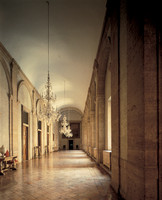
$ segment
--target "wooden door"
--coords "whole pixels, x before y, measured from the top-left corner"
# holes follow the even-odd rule
[[[49,134],[47,134],[47,153],[49,153]]]
[[[27,160],[28,158],[28,127],[27,126],[23,126],[23,160]]]
[[[38,146],[41,146],[41,131],[38,131]]]

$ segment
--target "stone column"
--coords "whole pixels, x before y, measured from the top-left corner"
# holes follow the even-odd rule
[[[158,90],[159,94],[159,112],[158,116],[159,120],[158,123],[159,121],[159,137],[158,135],[159,143],[159,154],[158,152],[159,158],[159,191],[162,191],[162,35],[162,33],[160,37],[159,35],[159,41],[160,39],[159,44],[160,42],[159,47],[159,61],[158,76],[159,92]],[[162,200],[162,192],[159,195],[159,199]]]
[[[21,102],[16,102],[14,106],[13,107],[13,114],[14,112],[13,117],[14,115],[13,122],[13,128],[14,126],[13,131],[13,155],[19,156],[18,157],[18,162],[22,162],[23,157],[22,152],[22,147],[23,149],[22,144],[22,107],[20,103]],[[16,113],[16,119],[15,116],[15,111]]]
[[[97,97],[96,99],[96,105],[95,112],[96,110],[95,117],[95,123],[96,135],[96,139],[94,140],[96,140],[95,155],[96,160],[99,164],[99,152],[98,154],[99,150],[99,128],[98,119],[99,121],[98,116],[98,106]]]
[[[88,121],[87,116],[87,112],[86,110],[85,117],[85,151],[88,152]]]
[[[52,120],[49,125],[49,154],[52,150],[52,133],[53,129],[52,124]]]
[[[118,18],[118,14],[114,7],[113,9],[114,13],[111,17],[111,43],[113,44],[111,50],[111,114],[112,120],[111,118],[112,124],[112,150],[112,154],[111,158],[112,168],[111,167],[112,174],[112,178],[111,183],[116,192],[120,191],[120,170],[119,165],[120,159],[119,161],[120,153],[120,125],[119,110],[120,108],[119,97],[119,57],[118,53],[119,49],[118,50],[119,45],[119,41],[118,34],[119,36]]]
[[[90,117],[88,117],[88,123],[87,121],[88,125],[88,152],[90,156],[91,154],[91,130]]]
[[[41,154],[42,156],[45,152],[45,147],[47,143],[47,139],[46,141],[47,137],[46,134],[47,126],[45,121],[42,121],[42,128],[41,141]]]
[[[86,134],[85,129],[85,117],[83,117],[82,120],[82,148],[85,152],[86,150],[86,135],[85,132]]]
[[[159,151],[158,153],[159,142],[158,117],[159,107],[158,102],[159,104],[158,83],[158,78],[157,80],[158,75],[158,71],[157,71],[159,67],[157,61],[157,60],[159,56],[157,50],[157,41],[158,43],[156,32],[157,30],[155,26],[150,23],[150,21],[146,20],[145,19],[144,32],[144,110],[145,112],[144,117],[145,131],[144,129],[145,135],[145,146],[144,144],[145,152],[145,161],[144,165],[145,169],[144,174],[145,172],[145,198],[148,199],[159,199],[159,195],[161,191],[159,191],[159,182],[158,184],[159,178],[159,164],[158,166],[159,160]]]
[[[9,144],[9,152],[10,156],[13,156],[13,97],[11,94],[9,97],[9,105],[10,103],[9,108],[10,112],[9,110],[9,116],[10,122],[8,123],[10,123],[9,136],[10,134],[9,141],[10,139]]]
[[[159,89],[158,87],[159,91],[158,90],[159,94],[159,111],[158,116],[159,120],[158,118],[159,126],[159,137],[158,135],[159,143],[159,154],[158,152],[159,158],[159,191],[162,191],[162,35],[162,33],[160,37],[159,35],[159,53],[158,51],[159,55],[159,59],[158,74],[158,79]],[[159,195],[159,199],[162,200],[162,192]]]
[[[90,121],[91,125],[91,135],[92,133],[91,138],[91,155],[94,156],[95,141],[95,112],[93,111],[92,110],[90,115],[91,117],[90,116],[91,122]]]
[[[38,126],[37,128],[38,124],[37,126],[38,123],[36,114],[33,114],[33,149],[36,145],[37,147],[38,141]]]
[[[13,61],[12,66],[12,83],[13,91],[12,106],[13,104],[12,109],[12,134],[13,138],[12,143],[13,141],[12,151],[12,155],[14,155],[18,156],[19,152],[18,154],[18,133],[20,134],[21,134],[21,130],[19,130],[18,129],[18,123],[20,128],[21,124],[21,106],[19,102],[18,103],[17,94],[17,78],[18,70],[16,65]],[[18,161],[21,161],[21,155],[19,155]],[[21,146],[21,142],[20,140],[20,144]],[[20,133],[19,132],[20,131]]]
[[[59,136],[60,134],[58,128],[58,122],[55,122],[54,125],[54,151],[58,151],[59,149]]]
[[[104,145],[105,147],[104,142],[104,137],[105,139],[104,135],[105,135],[104,131],[105,131],[104,125],[105,119],[104,121],[105,114],[104,110],[105,106],[104,107],[105,103],[104,105],[105,101],[105,99],[103,95],[98,95],[97,98],[96,107],[97,107],[96,111],[97,109],[97,118],[96,116],[97,124],[97,135],[96,133],[97,137],[97,161],[98,163],[102,163],[103,161],[103,155]]]
[[[90,93],[88,93],[88,97],[86,105],[86,109],[87,113],[86,111],[87,125],[87,141],[88,139],[87,143],[88,147],[87,145],[87,151],[90,156],[91,154],[91,133],[90,118]]]
[[[33,142],[33,115],[31,111],[29,114],[29,129],[28,144],[29,148],[28,149],[28,160],[32,159],[32,155],[34,155]]]
[[[97,61],[96,60],[96,65],[95,69],[96,73],[95,77],[96,79],[96,105],[95,109],[96,125],[96,146],[97,156],[96,160],[98,163],[102,163],[103,161],[103,152],[105,144],[104,145],[105,135],[105,73],[103,73],[102,68],[104,64],[103,63],[99,66]]]

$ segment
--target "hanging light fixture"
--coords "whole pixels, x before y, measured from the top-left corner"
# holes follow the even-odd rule
[[[67,121],[66,115],[63,116],[63,121],[61,122],[61,126],[60,133],[65,135],[67,137],[72,137],[73,135],[71,131],[71,129],[69,123]]]
[[[55,106],[54,108],[53,106],[56,100],[56,94],[54,97],[52,90],[52,88],[50,80],[49,63],[49,1],[46,1],[46,2],[48,6],[48,72],[47,81],[45,86],[45,90],[42,94],[43,103],[43,107],[41,109],[39,113],[40,113],[40,117],[45,119],[49,122],[52,118],[55,121],[59,121],[59,119],[61,116],[61,115]]]
[[[73,135],[71,131],[71,129],[69,123],[67,122],[67,118],[65,114],[63,117],[63,122],[62,120],[61,125],[60,134],[63,134],[67,137],[72,137]],[[64,100],[65,98],[65,80],[64,82]]]
[[[67,131],[65,135],[67,137],[72,137],[73,135],[71,131],[72,131],[70,127],[70,125],[68,125]]]
[[[65,114],[63,117],[63,121],[61,122],[61,126],[60,133],[65,135],[67,131],[68,124],[67,119]]]
[[[70,132],[72,131],[70,127],[70,125],[69,123],[67,130],[67,134],[70,138],[71,137],[74,135]],[[68,109],[68,119],[70,119],[69,112],[70,109]]]

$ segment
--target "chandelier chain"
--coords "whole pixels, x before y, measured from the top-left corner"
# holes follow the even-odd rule
[[[47,57],[48,63],[48,72],[47,81],[45,86],[45,90],[42,95],[43,105],[41,109],[40,107],[40,113],[39,111],[40,118],[43,118],[47,120],[47,122],[49,122],[53,119],[55,121],[59,121],[59,119],[61,116],[61,115],[57,109],[55,104],[55,107],[53,107],[56,100],[56,94],[55,97],[53,96],[52,87],[50,80],[49,65],[49,48],[50,50],[49,45],[49,15],[50,17],[49,12],[49,1],[46,1],[46,2],[48,6],[48,45],[47,43],[48,47],[48,59]]]
[[[48,6],[48,75],[49,73],[49,52],[50,54],[49,49],[49,1],[46,1],[46,2]]]

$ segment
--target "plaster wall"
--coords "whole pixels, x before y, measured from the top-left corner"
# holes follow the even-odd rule
[[[31,111],[32,106],[31,105],[31,98],[29,92],[27,88],[24,84],[22,84],[18,92],[18,99],[21,104],[30,111]]]
[[[14,155],[18,156],[18,162],[22,162],[22,113],[24,109],[29,115],[29,124],[28,147],[28,159],[34,158],[34,147],[36,147],[38,143],[38,136],[37,123],[39,118],[37,114],[37,106],[36,108],[37,103],[40,98],[39,94],[28,79],[14,59],[10,55],[2,44],[0,42],[0,61],[1,59],[0,66],[0,118],[2,117],[1,114],[4,114],[3,118],[0,121],[1,130],[0,135],[0,145],[5,142],[5,148],[9,150],[10,155]],[[44,119],[42,121],[41,150],[41,152],[44,153],[44,147],[47,143],[46,132],[46,123]],[[52,147],[52,133],[50,133],[50,151]]]
[[[8,84],[5,72],[1,62],[0,63],[0,86],[4,86],[2,87],[0,87],[0,148],[3,144],[5,148],[7,150],[9,150],[9,95],[9,91]]]

